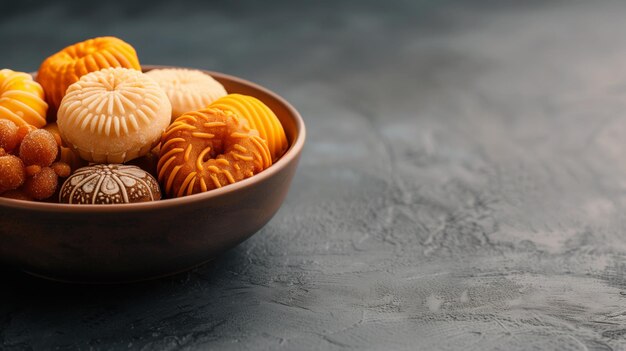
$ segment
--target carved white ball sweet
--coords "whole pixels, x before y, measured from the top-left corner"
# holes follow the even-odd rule
[[[110,204],[131,203],[152,201],[161,199],[161,193],[157,180],[139,167],[117,164],[101,164],[82,168],[74,172],[64,183],[60,190],[59,199],[61,203],[78,204]]]
[[[168,98],[160,87],[152,78],[137,70],[122,68],[108,68],[84,75],[75,83],[70,86],[60,105],[57,116],[57,123],[61,136],[68,146],[76,150],[83,159],[96,163],[123,163],[147,154],[159,140],[162,133],[170,123],[171,113],[171,105]]]

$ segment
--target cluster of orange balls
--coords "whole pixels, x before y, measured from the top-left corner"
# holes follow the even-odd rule
[[[5,197],[21,199],[28,199],[43,200],[51,197],[57,190],[59,182],[59,177],[64,178],[69,176],[71,171],[70,167],[67,163],[56,161],[59,154],[60,140],[50,132],[44,129],[37,129],[29,125],[17,126],[13,121],[0,119],[0,192]]]

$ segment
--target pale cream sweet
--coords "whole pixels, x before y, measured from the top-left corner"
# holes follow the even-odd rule
[[[172,105],[172,121],[186,112],[195,111],[206,107],[215,100],[223,96],[227,95],[225,88],[217,81],[209,75],[197,70],[174,68],[168,68],[166,69],[154,69],[146,73],[156,81],[163,89],[169,98]]]
[[[62,138],[68,146],[75,149],[84,160],[97,163],[122,163],[144,155],[159,141],[161,133],[169,126],[172,108],[168,98],[160,87],[152,78],[137,70],[122,68],[109,68],[83,75],[76,83],[71,85],[62,101],[58,112],[57,123]]]

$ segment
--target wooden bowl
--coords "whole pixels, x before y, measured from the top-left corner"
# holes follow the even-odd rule
[[[25,201],[0,198],[0,260],[16,268],[37,276],[62,281],[90,283],[109,283],[135,281],[156,278],[184,271],[211,260],[220,254],[244,241],[264,226],[278,210],[286,196],[297,166],[305,140],[305,125],[299,113],[284,99],[265,88],[245,80],[221,73],[205,71],[223,84],[229,93],[239,93],[254,96],[269,106],[276,114],[285,130],[290,146],[287,152],[269,168],[251,178],[214,190],[185,197],[145,203],[114,205],[74,205]],[[145,71],[164,66],[144,66]]]

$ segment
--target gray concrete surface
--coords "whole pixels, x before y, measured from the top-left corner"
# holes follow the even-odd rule
[[[171,350],[175,349],[258,350],[352,349],[375,350],[626,350],[626,4],[622,2],[511,2],[483,1],[457,2],[352,2],[209,3],[196,8],[177,2],[155,2],[147,6],[75,5],[71,11],[58,4],[27,8],[14,5],[0,16],[0,66],[26,70],[36,69],[41,59],[62,46],[93,35],[114,34],[136,45],[142,62],[199,67],[239,75],[274,89],[294,104],[304,117],[310,134],[301,165],[286,203],[274,219],[254,237],[211,264],[174,278],[131,286],[84,287],[50,284],[6,270],[0,291],[0,348],[8,350],[49,349],[102,349]]]

